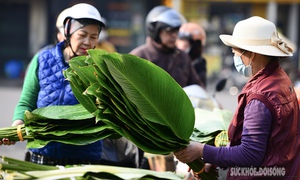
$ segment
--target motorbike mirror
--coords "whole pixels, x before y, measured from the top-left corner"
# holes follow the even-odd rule
[[[217,83],[216,87],[216,91],[218,92],[223,90],[224,89],[227,82],[227,79],[225,78],[223,79],[222,79]]]

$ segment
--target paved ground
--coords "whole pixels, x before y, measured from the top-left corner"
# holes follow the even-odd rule
[[[6,127],[11,126],[14,108],[16,105],[18,101],[19,97],[21,93],[21,85],[19,81],[9,82],[4,81],[0,81],[0,127]],[[23,160],[25,152],[26,142],[19,142],[12,146],[0,146],[0,155],[2,155]]]

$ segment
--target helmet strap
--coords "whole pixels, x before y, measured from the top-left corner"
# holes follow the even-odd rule
[[[75,51],[74,51],[70,42],[69,43],[70,48],[74,55],[73,57],[74,57],[78,56]]]
[[[74,57],[78,56],[74,50],[73,50],[70,40],[71,36],[70,32],[72,20],[72,18],[69,18],[67,21],[65,27],[66,25],[65,29],[66,45],[66,46],[70,46],[70,48],[74,56],[72,57]]]
[[[73,19],[69,18],[67,21],[65,27],[66,25],[64,32],[65,36],[67,39],[70,38],[70,34],[71,24],[71,20]]]

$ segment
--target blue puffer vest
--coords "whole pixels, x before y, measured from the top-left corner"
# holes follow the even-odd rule
[[[47,106],[56,105],[71,105],[78,104],[77,100],[72,92],[69,82],[64,78],[63,74],[63,70],[67,69],[69,66],[64,60],[62,50],[65,42],[62,42],[57,44],[54,48],[41,52],[38,57],[38,74],[40,89],[38,96],[37,106],[38,108]],[[81,159],[88,160],[97,161],[101,159],[102,147],[102,141],[99,141],[92,144],[83,146],[78,146],[70,145],[54,142],[49,143],[49,144],[42,148],[36,149],[29,149],[34,153],[39,154],[53,158],[62,159]]]

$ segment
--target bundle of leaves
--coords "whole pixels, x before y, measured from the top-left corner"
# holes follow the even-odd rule
[[[42,165],[24,161],[21,161],[16,159],[5,157],[0,156],[3,159],[0,162],[0,179],[39,179],[50,180],[54,179],[58,180],[71,179],[81,180],[102,179],[127,180],[135,180],[139,179],[143,180],[161,180],[159,179],[168,180],[179,180],[183,178],[171,172],[159,172],[141,169],[118,167],[113,166],[95,165],[91,165],[57,166],[52,166]]]
[[[194,109],[187,95],[179,84],[165,71],[151,62],[133,55],[127,54],[111,53],[101,50],[88,50],[88,56],[79,56],[69,60],[70,68],[64,71],[64,75],[69,82],[76,97],[81,104],[91,113],[96,117],[97,121],[101,121],[111,126],[117,132],[131,141],[144,151],[153,154],[168,154],[178,150],[188,145],[194,128],[195,116]],[[187,164],[196,172],[200,171],[204,164],[201,159]],[[212,175],[215,180],[217,172],[213,171],[212,173],[202,173]]]
[[[212,111],[198,108],[195,108],[195,114],[196,118],[194,130],[190,138],[193,141],[195,141],[219,147],[222,146],[226,146],[229,141],[228,139],[227,132],[228,127],[233,115],[231,111],[223,109],[215,108]]]
[[[13,141],[27,140],[28,142],[26,148],[39,148],[43,147],[52,141],[75,145],[84,145],[89,144],[107,137],[116,138],[121,136],[114,131],[112,127],[102,122],[96,122],[95,117],[82,106],[83,105],[77,104],[79,105],[59,106],[52,106],[35,109],[33,112],[25,111],[24,120],[25,124],[18,127],[17,126],[11,127],[0,128],[0,139],[4,138],[8,138]]]
[[[189,138],[193,130],[195,117],[193,108],[186,94],[179,85],[169,74],[159,67],[148,61],[135,56],[126,54],[110,53],[100,50],[88,50],[89,56],[79,56],[69,61],[70,68],[64,72],[65,77],[69,80],[73,91],[79,102],[90,112],[96,117],[97,121],[101,121],[113,127],[116,132],[129,139],[143,150],[150,153],[159,154],[168,154],[185,146],[189,143]]]

